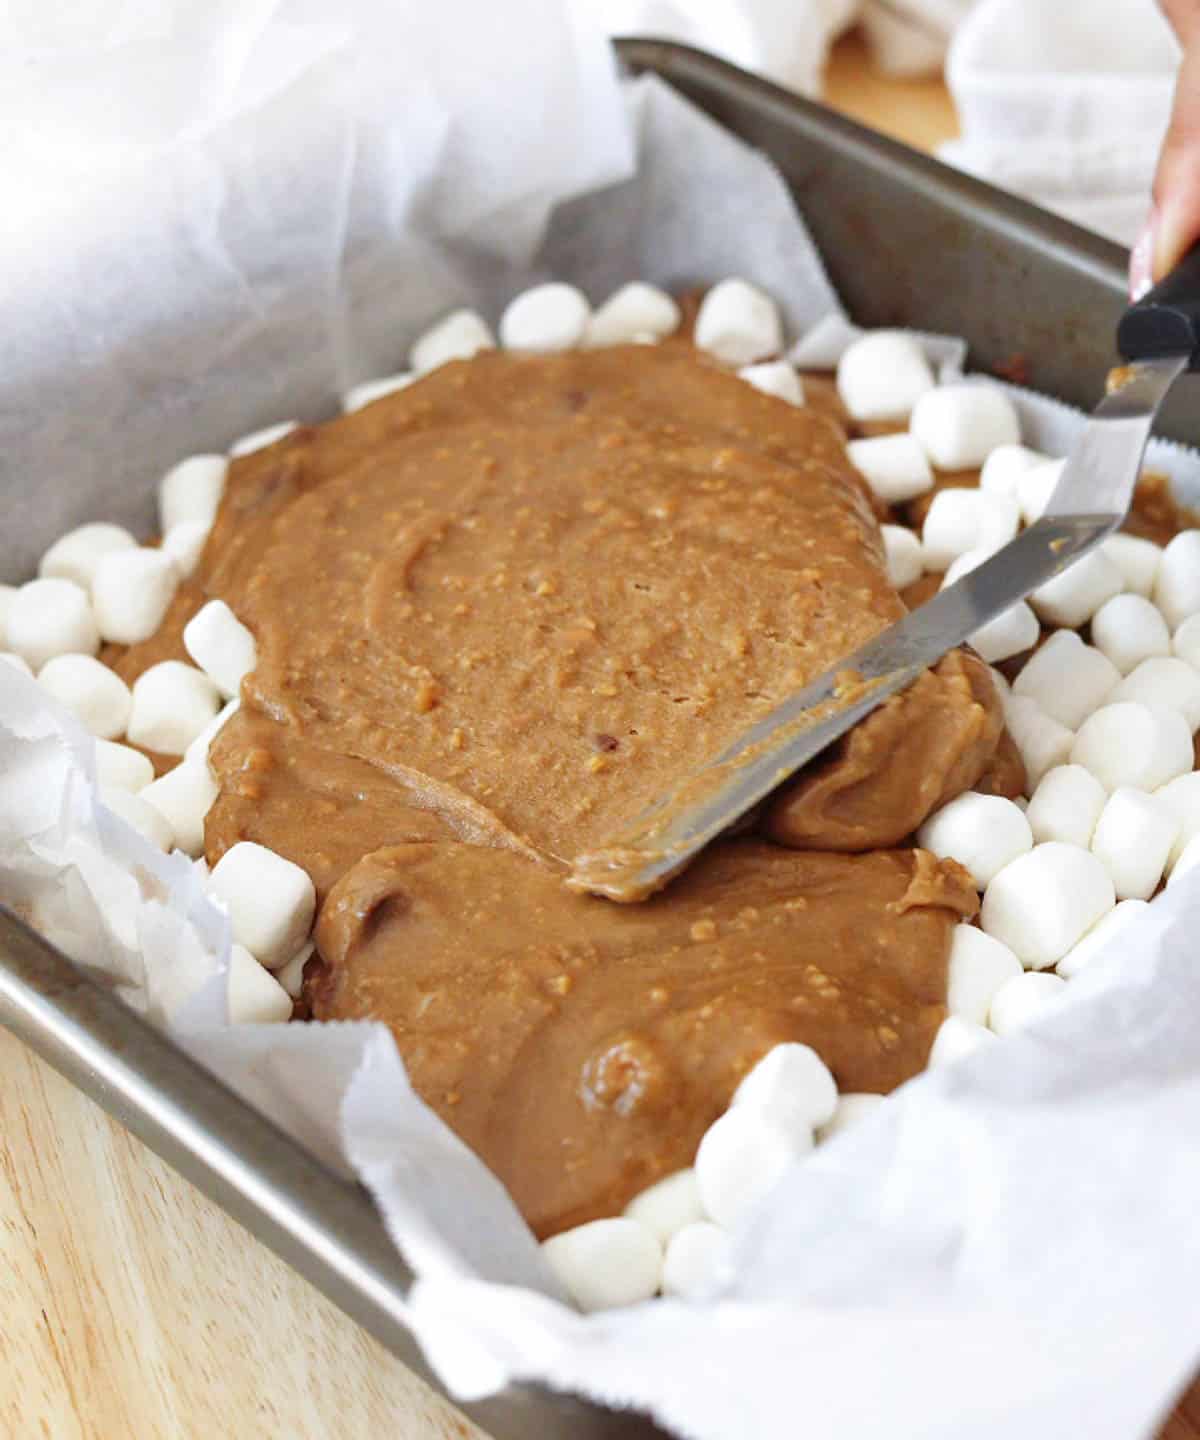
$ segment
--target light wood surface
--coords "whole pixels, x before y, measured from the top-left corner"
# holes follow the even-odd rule
[[[236,1435],[241,1440],[482,1440],[482,1434],[274,1256],[17,1042],[0,1030],[0,1435],[6,1440],[217,1440]],[[862,44],[854,36],[838,45],[828,72],[828,97],[838,108],[907,142],[929,148],[956,133],[953,108],[940,82],[890,82],[871,73]],[[1162,1440],[1200,1440],[1200,1391],[1197,1386],[1163,1431]]]

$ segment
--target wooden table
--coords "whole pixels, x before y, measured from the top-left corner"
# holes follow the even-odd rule
[[[384,1436],[407,1440],[470,1440],[483,1435],[273,1255],[12,1038],[0,1030],[0,1318],[0,1434],[7,1440],[211,1440],[235,1434],[245,1440],[366,1440]],[[894,82],[873,75],[856,36],[838,45],[828,73],[828,96],[838,108],[907,142],[929,149],[955,132],[954,110],[941,82]],[[1200,1384],[1167,1424],[1161,1440],[1200,1440]]]

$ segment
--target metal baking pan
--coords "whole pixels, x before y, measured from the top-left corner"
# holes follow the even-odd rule
[[[1021,365],[1028,384],[1090,409],[1101,388],[1125,291],[1125,256],[1116,246],[696,50],[653,40],[629,39],[616,46],[630,72],[655,72],[735,134],[772,158],[808,220],[834,283],[854,317],[866,325],[913,325],[965,335],[977,367]],[[401,1317],[412,1273],[395,1251],[364,1190],[339,1179],[0,906],[0,1021],[300,1272],[422,1377],[437,1385]],[[635,1440],[663,1433],[647,1422],[529,1386],[463,1409],[499,1439]],[[1180,439],[1200,439],[1178,404],[1162,429]]]

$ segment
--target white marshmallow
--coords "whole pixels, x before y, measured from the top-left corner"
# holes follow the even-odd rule
[[[853,1128],[866,1119],[884,1102],[885,1097],[878,1094],[862,1092],[849,1092],[839,1095],[837,1107],[831,1119],[817,1129],[816,1138],[818,1143],[823,1143],[842,1131]]]
[[[1154,796],[1127,786],[1112,792],[1098,821],[1091,843],[1091,850],[1105,865],[1112,879],[1118,900],[1137,899],[1148,900],[1158,886],[1180,827],[1169,807]]]
[[[775,397],[795,406],[803,405],[805,398],[802,383],[794,368],[785,361],[767,361],[744,367],[738,371],[739,378],[761,392]]]
[[[284,1023],[292,1017],[292,999],[274,977],[241,945],[235,943],[231,948],[227,985],[227,999],[230,1024],[253,1024]]]
[[[1129,701],[1176,710],[1182,717],[1193,734],[1200,726],[1200,673],[1185,661],[1173,656],[1159,656],[1143,660],[1126,676],[1109,697],[1112,703]]]
[[[982,465],[996,446],[1019,444],[1020,424],[1013,403],[998,386],[982,383],[961,383],[940,386],[923,394],[917,401],[910,420],[910,431],[920,442],[933,464],[943,471],[962,470]],[[1016,511],[1016,501],[992,493],[990,499],[1004,499]]]
[[[957,1015],[949,1015],[941,1024],[932,1044],[927,1064],[929,1068],[938,1068],[952,1063],[995,1041],[995,1035],[983,1026]]]
[[[1006,727],[1021,756],[1030,786],[1035,787],[1049,770],[1066,762],[1076,740],[1073,732],[1045,712],[1037,702],[1027,697],[1011,695],[1005,705]]]
[[[17,592],[17,587],[5,584],[0,584],[0,649],[7,644],[7,613]]]
[[[665,1246],[679,1230],[704,1218],[694,1171],[689,1167],[668,1176],[643,1191],[627,1204],[622,1214],[641,1223]]]
[[[892,585],[899,591],[918,581],[924,571],[923,554],[919,540],[913,532],[905,527],[885,524],[880,527],[884,546],[889,579]]]
[[[584,348],[597,348],[639,342],[641,337],[650,336],[657,340],[674,333],[681,321],[681,312],[675,300],[663,290],[643,282],[632,282],[622,286],[594,311],[588,322],[583,339]]]
[[[949,1014],[982,1026],[986,1024],[992,997],[1003,983],[1022,972],[1021,962],[1006,945],[972,925],[959,924],[954,928],[948,971],[947,1007]]]
[[[669,1241],[664,1258],[661,1285],[663,1295],[689,1300],[704,1299],[717,1288],[721,1277],[731,1264],[731,1241],[723,1229],[710,1221],[699,1221],[683,1228]]]
[[[809,1132],[828,1121],[833,1114],[837,1104],[837,1086],[828,1068],[815,1050],[803,1043],[789,1042],[776,1045],[742,1079],[732,1097],[731,1106],[745,1106],[753,1109],[786,1132]]]
[[[760,289],[739,277],[720,281],[706,293],[698,309],[694,330],[694,342],[697,348],[707,351],[728,364],[740,367],[778,354],[783,349],[783,329],[779,310],[774,300]]]
[[[1184,620],[1175,631],[1171,644],[1174,655],[1188,663],[1200,672],[1200,614]]]
[[[299,428],[299,423],[294,420],[285,420],[262,428],[242,437],[229,447],[229,455],[231,459],[242,458],[276,444]]]
[[[107,641],[129,645],[149,639],[159,627],[177,590],[180,576],[170,556],[161,549],[139,548],[107,554],[99,560],[93,580],[92,596],[96,622],[101,636]]]
[[[1153,599],[1173,631],[1192,615],[1200,612],[1200,529],[1184,530],[1172,538],[1163,551],[1155,580]]]
[[[127,728],[127,737],[131,744],[168,755],[183,755],[188,746],[214,717],[219,709],[219,695],[211,680],[200,671],[178,661],[165,661],[150,667],[135,681],[132,690],[132,705]]]
[[[225,488],[229,462],[225,455],[203,454],[186,458],[169,469],[159,482],[158,501],[160,532],[165,535],[182,524],[198,524],[209,530],[214,523]]]
[[[1026,812],[1026,817],[1036,842],[1059,841],[1088,850],[1098,820],[1107,800],[1107,791],[1100,781],[1085,768],[1077,764],[1056,766],[1044,775],[1035,789]]]
[[[451,361],[468,359],[482,351],[495,348],[496,342],[490,328],[481,316],[473,310],[461,308],[450,313],[423,333],[412,346],[409,357],[410,369],[420,375]]]
[[[70,580],[86,591],[90,588],[96,565],[102,555],[118,550],[134,548],[137,542],[127,530],[114,524],[97,522],[82,525],[64,535],[44,553],[39,564],[38,573],[43,578],[61,578]]]
[[[342,397],[343,413],[354,413],[372,402],[398,392],[414,382],[417,376],[407,371],[365,381],[350,388]]]
[[[1030,605],[1044,622],[1071,628],[1081,626],[1093,616],[1105,602],[1121,592],[1124,582],[1120,569],[1097,548],[1077,560],[1061,573],[1035,590],[1030,597]]]
[[[1193,770],[1174,779],[1154,791],[1156,798],[1166,806],[1178,824],[1178,833],[1167,859],[1166,868],[1168,872],[1173,868],[1186,844],[1200,831],[1200,771]]]
[[[305,966],[315,949],[315,943],[310,940],[275,973],[275,978],[293,1000],[300,998],[302,992]]]
[[[228,700],[237,696],[244,676],[252,671],[257,663],[256,644],[253,634],[242,624],[224,601],[213,600],[206,603],[184,627],[182,638],[185,649],[194,662],[215,684],[224,699]]]
[[[169,529],[163,537],[161,547],[163,552],[170,557],[179,575],[184,578],[190,577],[196,569],[211,530],[199,522],[183,522]]]
[[[1148,901],[1136,899],[1129,899],[1121,901],[1068,952],[1057,964],[1056,973],[1062,978],[1068,980],[1077,976],[1108,943],[1115,933],[1148,908]]]
[[[105,740],[97,740],[95,749],[96,759],[97,782],[102,789],[121,789],[136,795],[154,780],[154,768],[148,757],[141,752],[129,746]]]
[[[992,664],[989,669],[993,684],[998,695],[1005,701],[1011,694],[1011,684],[1003,673]]]
[[[702,1204],[708,1217],[727,1228],[734,1226],[773,1188],[786,1169],[813,1147],[812,1132],[803,1130],[785,1131],[750,1104],[731,1107],[707,1130],[696,1152],[695,1169]]]
[[[1002,495],[1019,503],[1019,479],[1036,466],[1048,463],[1050,458],[1021,444],[1002,444],[991,451],[984,462],[980,476],[979,485],[982,490]]]
[[[920,397],[934,388],[936,382],[929,364],[918,342],[909,335],[896,331],[881,330],[868,333],[848,346],[837,365],[837,386],[840,398],[852,417],[859,421],[902,421],[908,418]]]
[[[38,682],[48,693],[74,713],[90,734],[101,739],[112,740],[124,734],[129,717],[132,703],[129,687],[114,671],[91,656],[71,654],[57,656],[48,661],[38,673]]]
[[[663,1256],[658,1240],[643,1225],[625,1217],[596,1220],[570,1229],[543,1242],[540,1250],[574,1303],[586,1313],[634,1304],[649,1299],[658,1291],[662,1276]]]
[[[509,302],[500,319],[499,332],[502,345],[509,350],[537,352],[556,352],[569,350],[579,345],[583,338],[591,312],[587,297],[574,286],[560,282],[549,282],[529,288]]]
[[[36,671],[56,656],[68,654],[94,655],[99,648],[100,636],[87,593],[72,581],[60,578],[46,578],[31,581],[19,587],[8,608],[6,619],[7,644],[12,651],[19,655]]]
[[[204,850],[204,821],[218,794],[218,788],[206,765],[191,764],[184,761],[140,791],[141,798],[155,807],[171,825],[177,847],[194,859]]]
[[[1099,548],[1121,569],[1127,592],[1148,598],[1152,595],[1162,554],[1162,547],[1151,541],[1123,533],[1117,533],[1105,540]]]
[[[922,540],[927,568],[935,570],[947,567],[955,558],[977,550],[986,556],[1001,548],[1016,536],[1019,525],[1019,513],[1015,502],[1003,496],[968,488],[948,488],[938,492],[932,500],[923,525]]]
[[[924,453],[912,436],[904,434],[875,437],[852,441],[846,447],[848,457],[877,498],[890,505],[900,505],[933,489],[934,478]]]
[[[1013,861],[994,877],[985,892],[980,917],[983,930],[1009,947],[1026,968],[1043,969],[1055,964],[1117,901],[1112,881],[1103,863],[1091,852],[1060,842],[1044,842]]]
[[[994,1033],[1001,1036],[1019,1031],[1060,1001],[1066,990],[1066,982],[1055,974],[1031,972],[1013,978],[1005,983],[993,998],[989,1016],[989,1025]]]
[[[1121,680],[1121,674],[1111,661],[1097,649],[1084,643],[1074,630],[1060,629],[1050,636],[1025,664],[1013,683],[1013,695],[1034,699],[1045,712],[1069,728],[1075,729],[1110,696]]]
[[[1183,876],[1200,867],[1200,834],[1187,842],[1175,864],[1172,868],[1167,883],[1169,887],[1178,882]]]
[[[1092,773],[1110,792],[1125,786],[1152,792],[1193,768],[1194,755],[1191,732],[1178,711],[1131,702],[1108,704],[1092,714],[1079,729],[1070,752],[1071,763],[1081,765]]]
[[[242,841],[231,847],[211,871],[211,891],[228,906],[235,941],[247,948],[268,969],[280,968],[294,955],[310,934],[315,907],[315,892],[311,879],[302,868],[256,842]]]
[[[1161,613],[1147,598],[1126,592],[1115,596],[1103,604],[1092,618],[1091,630],[1093,643],[1123,675],[1129,674],[1144,660],[1154,657],[1167,656],[1171,654],[1171,637]]]
[[[1040,624],[1027,603],[1018,602],[972,633],[967,639],[980,657],[990,664],[1022,653],[1035,645],[1040,635]],[[959,556],[952,562],[944,575],[941,588],[947,588],[990,558],[990,552],[980,549],[973,549]],[[1010,688],[1006,681],[1003,693],[1007,694]]]
[[[1033,838],[1026,816],[1007,798],[967,791],[932,814],[917,831],[917,844],[940,858],[954,858],[969,871],[977,889],[982,891],[1000,870],[1033,847]]]
[[[6,652],[0,651],[0,663],[17,670],[32,679],[33,672],[27,661],[23,657],[12,652]]]
[[[1065,468],[1066,460],[1059,459],[1047,461],[1031,468],[1017,478],[1017,497],[1023,520],[1027,526],[1034,524],[1045,512]]]
[[[189,745],[185,753],[185,759],[190,763],[198,763],[207,764],[210,746],[224,725],[240,707],[240,700],[232,699],[226,703],[218,713],[204,728]]]
[[[168,853],[174,846],[174,836],[169,823],[159,811],[139,796],[121,788],[100,786],[98,792],[99,800],[111,812],[131,827],[153,846]]]

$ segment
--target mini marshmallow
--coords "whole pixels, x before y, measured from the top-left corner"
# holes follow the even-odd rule
[[[242,624],[224,601],[213,599],[200,608],[184,628],[182,638],[185,649],[194,662],[215,684],[224,699],[228,700],[237,696],[244,676],[252,671],[257,663],[256,644],[253,634]]]
[[[917,845],[943,859],[953,857],[969,871],[977,889],[983,890],[1000,870],[1033,847],[1033,837],[1026,817],[1012,801],[1004,798],[967,791],[933,813],[917,831]]]
[[[166,532],[162,540],[161,549],[172,560],[179,575],[183,578],[189,578],[197,567],[210,532],[209,528],[198,522],[182,522]]]
[[[231,459],[241,458],[270,447],[294,432],[300,427],[296,420],[285,420],[262,428],[242,437],[229,447],[229,455]]]
[[[6,634],[7,618],[8,611],[17,592],[17,587],[0,583],[0,648],[7,644]]]
[[[1163,551],[1154,584],[1153,599],[1173,631],[1189,617],[1200,612],[1200,529],[1180,531],[1168,544]]]
[[[1006,726],[1021,756],[1030,786],[1036,786],[1049,770],[1066,762],[1076,740],[1073,732],[1045,712],[1037,702],[1027,697],[1011,695],[1005,705]]]
[[[992,879],[985,892],[980,917],[983,930],[1006,945],[1027,968],[1042,970],[1054,965],[1117,902],[1113,883],[1103,863],[1091,852],[1060,842],[1044,842],[1011,862]]]
[[[659,1242],[647,1228],[626,1217],[594,1220],[547,1239],[541,1246],[543,1256],[578,1308],[586,1313],[635,1304],[650,1298],[658,1291],[662,1276],[663,1258]]]
[[[661,1244],[666,1246],[675,1234],[689,1224],[702,1220],[703,1214],[694,1170],[687,1168],[668,1176],[640,1193],[625,1208],[622,1214],[641,1223],[654,1234]]]
[[[892,585],[899,591],[914,583],[921,577],[924,569],[923,554],[919,540],[913,532],[906,527],[886,524],[880,527],[884,546],[889,579]]]
[[[1025,815],[1036,842],[1058,841],[1089,849],[1096,824],[1107,800],[1107,791],[1098,779],[1082,766],[1075,764],[1056,766],[1046,773],[1035,788]]]
[[[1015,502],[1008,498],[974,489],[950,488],[938,491],[931,503],[921,531],[926,567],[933,570],[946,568],[957,558],[969,552],[993,553],[1015,537],[1019,526],[1019,513]]]
[[[1200,834],[1189,840],[1181,852],[1178,859],[1172,868],[1167,883],[1169,887],[1178,882],[1183,876],[1200,867]]]
[[[852,417],[859,421],[906,421],[920,397],[933,390],[936,382],[923,350],[913,337],[898,331],[881,330],[868,333],[848,346],[837,365],[837,387],[841,400]]]
[[[48,693],[74,713],[91,735],[105,740],[112,740],[124,734],[131,710],[132,697],[128,686],[115,672],[91,656],[70,654],[57,656],[48,661],[38,673],[38,682]]]
[[[132,747],[106,740],[98,740],[95,747],[97,782],[102,789],[118,789],[137,794],[154,780],[154,768],[148,757]]]
[[[191,763],[208,763],[209,747],[225,724],[240,707],[240,700],[232,698],[204,728],[189,745],[185,753],[185,759]]]
[[[1020,443],[1020,426],[1014,404],[998,386],[984,383],[960,383],[940,386],[920,396],[912,412],[909,430],[922,445],[933,464],[943,471],[963,470],[982,465],[996,446]],[[990,498],[1006,501],[1016,515],[1016,501],[991,492]]]
[[[828,1121],[833,1114],[837,1104],[837,1086],[828,1068],[815,1050],[803,1043],[789,1042],[775,1045],[740,1082],[731,1100],[731,1106],[745,1106],[753,1109],[788,1133],[809,1132]]]
[[[1022,973],[1022,963],[1006,945],[972,925],[958,923],[953,932],[948,971],[947,1007],[949,1014],[982,1026],[986,1025],[991,999],[1000,986],[1013,977]]]
[[[702,1220],[686,1226],[671,1238],[664,1256],[661,1285],[663,1295],[689,1300],[705,1299],[717,1288],[722,1275],[731,1265],[731,1242],[727,1234],[718,1225]]]
[[[1030,605],[1045,623],[1071,628],[1081,626],[1095,614],[1105,602],[1121,592],[1124,583],[1122,574],[1114,562],[1097,549],[1086,554],[1061,573],[1035,590],[1030,597]]]
[[[305,941],[312,926],[316,896],[311,879],[302,868],[256,842],[240,841],[230,848],[211,871],[210,889],[228,908],[235,940],[249,950],[268,969],[283,966]]]
[[[1148,600],[1140,595],[1125,593],[1114,596],[1103,604],[1092,618],[1091,629],[1093,643],[1113,664],[1122,675],[1127,675],[1145,659],[1171,655],[1170,633],[1160,611]]]
[[[155,807],[171,825],[177,847],[194,859],[204,850],[204,821],[218,794],[218,788],[206,765],[192,764],[185,761],[151,783],[141,793],[141,798]]]
[[[178,526],[185,524],[197,524],[211,530],[224,492],[228,469],[227,456],[212,454],[201,454],[184,459],[168,470],[159,483],[158,494],[158,508],[161,534],[165,535]]]
[[[420,376],[450,361],[469,359],[482,351],[495,348],[496,342],[491,329],[478,313],[470,309],[460,308],[450,313],[422,334],[413,345],[409,355],[410,369]]]
[[[60,578],[46,578],[31,581],[19,587],[8,608],[6,619],[7,645],[22,658],[37,672],[53,657],[68,654],[94,655],[99,648],[100,636],[87,593],[72,581]]]
[[[1151,792],[1193,769],[1194,755],[1191,733],[1187,723],[1177,711],[1133,702],[1110,703],[1094,712],[1079,729],[1070,752],[1070,761],[1089,770],[1109,792],[1126,786]]]
[[[632,282],[622,286],[594,311],[588,322],[583,338],[583,348],[597,348],[639,342],[643,335],[661,339],[675,332],[681,322],[681,312],[675,300],[663,290],[643,282]]]
[[[1140,899],[1128,899],[1121,901],[1068,952],[1057,964],[1056,973],[1065,980],[1074,978],[1101,952],[1117,932],[1148,909],[1148,902]]]
[[[1033,525],[1045,513],[1065,468],[1066,461],[1058,458],[1032,467],[1017,478],[1017,499],[1025,525]]]
[[[1169,806],[1150,794],[1126,786],[1113,791],[1098,821],[1091,843],[1091,850],[1109,871],[1118,900],[1138,899],[1147,901],[1158,886],[1180,827]]]
[[[342,408],[344,413],[354,413],[372,402],[398,392],[414,382],[417,376],[411,372],[406,371],[365,381],[352,387],[342,396]]]
[[[1200,726],[1200,673],[1185,661],[1173,656],[1162,656],[1144,659],[1126,676],[1109,697],[1112,703],[1127,701],[1173,709],[1181,715],[1193,734]]]
[[[98,791],[98,796],[102,804],[116,816],[130,826],[154,847],[168,853],[174,846],[174,836],[168,821],[158,810],[140,797],[120,788],[101,786]]]
[[[990,664],[1025,652],[1035,646],[1040,635],[1040,624],[1027,603],[1018,602],[969,635],[969,642],[983,660]],[[951,563],[944,576],[941,588],[947,588],[990,558],[990,552],[975,548],[959,556]],[[1003,693],[1007,694],[1010,688],[1006,681]]]
[[[941,1024],[932,1044],[927,1064],[929,1068],[938,1068],[952,1063],[995,1041],[995,1036],[988,1028],[957,1015],[949,1015]]]
[[[930,491],[934,483],[933,475],[923,451],[909,434],[881,436],[853,441],[846,445],[847,456],[878,499],[889,505],[898,505]]]
[[[1194,615],[1183,621],[1175,631],[1171,644],[1174,655],[1190,664],[1200,672],[1200,615]]]
[[[99,560],[93,580],[92,597],[97,627],[104,640],[128,646],[149,639],[159,627],[178,588],[179,575],[170,556],[160,549],[138,548],[109,554]]]
[[[790,1165],[813,1148],[812,1132],[800,1129],[787,1131],[762,1114],[755,1106],[743,1104],[731,1107],[708,1128],[699,1145],[694,1163],[701,1201],[708,1218],[728,1228],[733,1227],[767,1195]]]
[[[983,464],[979,481],[979,488],[987,492],[994,493],[1019,502],[1019,481],[1022,476],[1037,466],[1050,463],[1048,456],[1022,445],[1009,443],[997,446],[988,455]]]
[[[783,349],[783,328],[778,306],[769,295],[743,279],[731,278],[719,282],[706,293],[697,312],[693,335],[695,347],[707,351],[728,364],[741,367],[777,354]]]
[[[998,695],[1005,701],[1011,694],[1011,684],[1003,673],[992,664],[989,669],[993,684]]]
[[[1153,792],[1156,798],[1165,805],[1177,823],[1178,833],[1167,859],[1166,868],[1168,872],[1172,870],[1186,844],[1200,831],[1200,771],[1193,770],[1170,781]]]
[[[27,661],[23,657],[12,652],[0,652],[0,663],[17,670],[32,679],[33,672]]]
[[[1123,533],[1116,533],[1101,543],[1100,550],[1121,569],[1127,592],[1149,599],[1152,595],[1162,555],[1162,547],[1151,541]]]
[[[1086,645],[1074,630],[1060,629],[1051,635],[1023,666],[1013,683],[1013,695],[1034,699],[1045,712],[1069,728],[1075,729],[1110,696],[1121,680],[1121,674],[1108,657],[1092,646]]]
[[[526,290],[509,302],[500,319],[499,332],[502,345],[509,350],[536,352],[557,352],[569,350],[579,345],[583,338],[591,312],[587,297],[574,286],[561,282],[548,282]]]
[[[127,728],[127,737],[131,744],[168,755],[181,755],[219,711],[219,697],[216,687],[202,672],[179,661],[165,661],[150,667],[135,681],[132,690],[132,706]]]
[[[300,998],[303,989],[304,969],[315,948],[315,943],[310,940],[275,973],[275,978],[293,1000]]]
[[[989,1015],[989,1026],[996,1035],[1002,1036],[1019,1031],[1055,1005],[1065,994],[1066,982],[1056,974],[1028,972],[1007,981],[993,997]]]
[[[744,367],[738,370],[739,378],[761,392],[775,397],[795,406],[804,405],[804,393],[801,381],[793,367],[785,361],[768,361]]]
[[[290,1020],[293,1008],[291,998],[273,976],[265,970],[248,950],[236,943],[231,948],[227,985],[227,998],[230,1023],[234,1025],[280,1023]]]
[[[837,1107],[831,1119],[817,1129],[816,1138],[818,1143],[824,1143],[840,1132],[853,1128],[866,1119],[884,1102],[885,1097],[878,1094],[862,1092],[848,1092],[839,1096]]]
[[[44,553],[39,564],[38,573],[42,578],[61,578],[71,580],[87,592],[90,588],[96,565],[102,555],[118,550],[135,548],[137,541],[124,527],[101,522],[82,525],[64,535]]]

